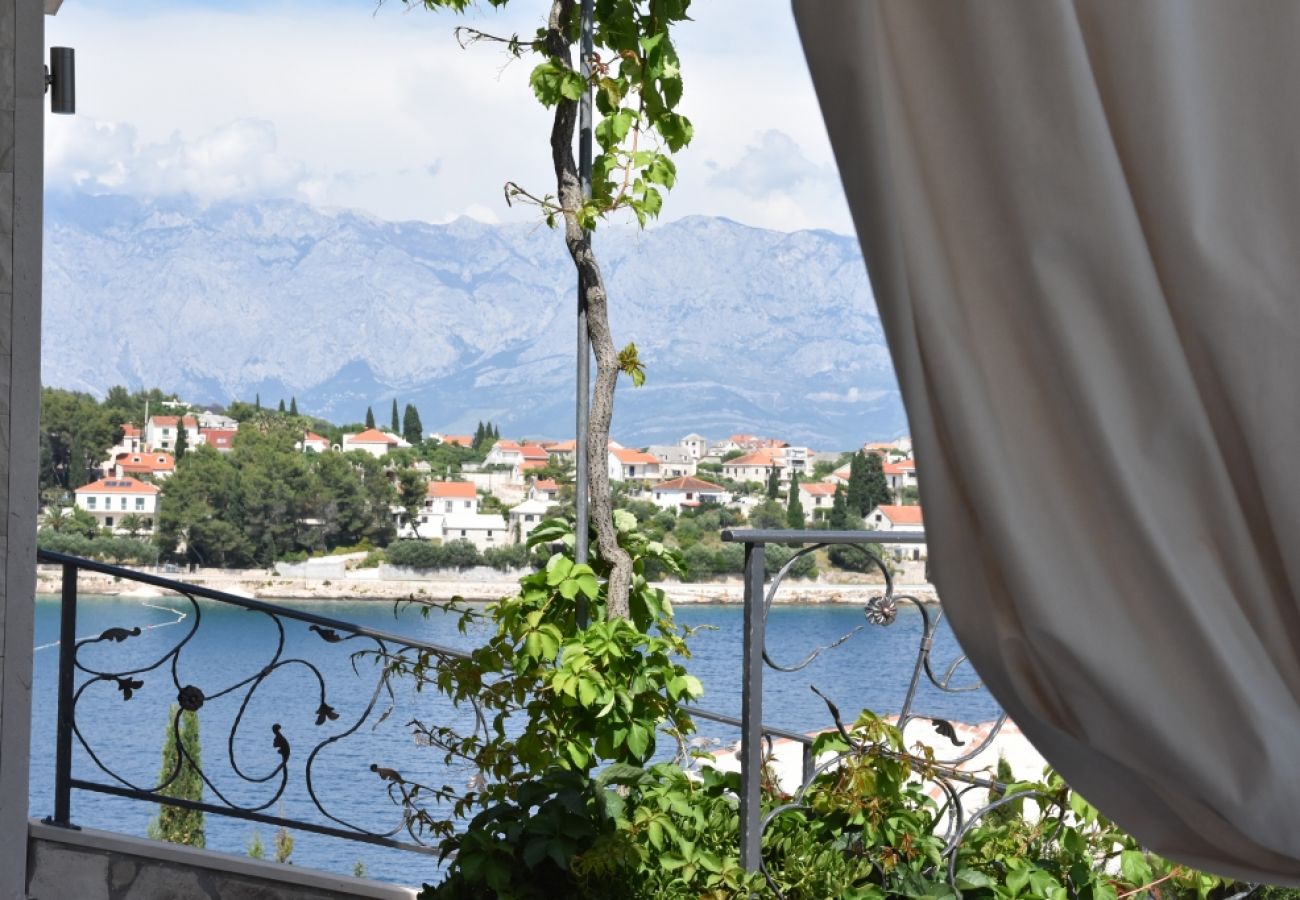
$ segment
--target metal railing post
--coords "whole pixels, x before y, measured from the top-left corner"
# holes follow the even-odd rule
[[[758,871],[761,864],[761,801],[763,733],[762,715],[763,697],[763,660],[765,637],[764,576],[765,545],[761,543],[746,544],[744,574],[744,593],[741,748],[741,785],[739,803],[740,831],[740,859],[742,867],[749,871]]]
[[[66,562],[62,569],[61,612],[59,647],[59,672],[57,710],[56,758],[53,816],[46,820],[49,824],[64,827],[73,827],[70,820],[70,808],[73,729],[73,708],[76,638],[77,594],[77,567]]]

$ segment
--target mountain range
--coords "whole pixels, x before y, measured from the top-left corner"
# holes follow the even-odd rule
[[[111,384],[164,388],[196,403],[296,398],[299,410],[338,422],[359,421],[369,405],[384,422],[392,399],[417,405],[426,430],[471,432],[479,419],[498,423],[503,434],[559,438],[573,436],[575,278],[559,233],[539,224],[486,225],[466,218],[445,225],[383,221],[357,211],[320,209],[291,200],[199,204],[191,199],[72,194],[47,196],[44,286],[43,382],[102,395]],[[823,231],[779,232],[752,228],[721,218],[693,217],[643,230],[603,227],[593,238],[611,296],[611,319],[617,345],[635,341],[649,378],[640,390],[621,380],[613,435],[629,446],[670,441],[694,430],[715,438],[739,431],[769,435],[822,448],[845,448],[907,430],[894,375],[859,249],[853,238]]]

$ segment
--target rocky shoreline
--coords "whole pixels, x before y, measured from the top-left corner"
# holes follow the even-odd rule
[[[491,602],[514,593],[518,581],[506,575],[490,579],[433,578],[414,580],[342,577],[328,578],[287,577],[260,570],[224,570],[206,569],[195,572],[149,573],[231,594],[271,601],[296,600],[367,600],[392,601],[411,598],[444,601],[457,597],[472,603]],[[773,602],[780,604],[863,604],[883,590],[883,582],[842,583],[788,580]],[[674,604],[741,604],[744,586],[737,579],[720,582],[697,583],[659,582]],[[151,597],[165,596],[167,592],[152,586],[92,573],[81,573],[78,578],[78,593],[114,596]],[[59,566],[38,566],[37,594],[59,594],[62,588],[62,572]],[[895,584],[895,592],[915,595],[924,602],[938,602],[933,586],[926,584]]]

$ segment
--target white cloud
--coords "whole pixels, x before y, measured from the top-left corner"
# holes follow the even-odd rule
[[[863,390],[856,387],[850,387],[844,393],[828,392],[817,392],[808,394],[807,399],[815,402],[845,404],[875,403],[885,397],[889,392],[884,390],[874,389]]]
[[[48,41],[78,48],[79,116],[48,119],[49,185],[158,192],[182,189],[204,195],[300,196],[320,205],[359,208],[385,218],[442,221],[461,215],[517,221],[536,212],[505,207],[500,186],[509,179],[543,192],[554,188],[547,137],[551,120],[526,87],[530,62],[511,62],[492,45],[459,48],[450,32],[466,22],[500,33],[529,33],[540,23],[541,5],[512,4],[516,12],[482,9],[464,18],[405,9],[396,3],[321,4],[318,0],[217,6],[184,0],[152,5],[120,0],[79,0],[48,21]],[[686,81],[683,109],[695,122],[696,142],[679,156],[679,183],[666,202],[665,216],[720,215],[767,228],[850,227],[828,145],[787,3],[712,0],[695,5],[678,38]],[[791,141],[817,178],[797,180],[795,170],[780,171],[781,140]],[[771,188],[757,194],[736,188],[747,177]]]

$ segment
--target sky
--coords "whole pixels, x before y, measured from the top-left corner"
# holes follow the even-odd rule
[[[383,219],[443,223],[464,215],[490,223],[534,218],[536,210],[507,208],[501,188],[508,179],[544,192],[553,188],[547,140],[550,118],[526,85],[531,66],[484,44],[461,50],[452,34],[456,24],[472,24],[493,32],[530,34],[544,19],[547,0],[513,0],[504,12],[484,8],[465,17],[404,7],[399,0],[207,0],[67,0],[47,25],[48,43],[77,49],[77,115],[47,117],[46,186],[49,191],[81,190],[151,196],[188,192],[202,200],[290,197],[324,207],[358,208]],[[787,0],[696,0],[677,37],[685,81],[682,109],[695,123],[695,142],[678,156],[679,182],[665,203],[663,222],[689,215],[724,216],[746,224],[783,231],[818,228],[851,234],[849,215]]]

